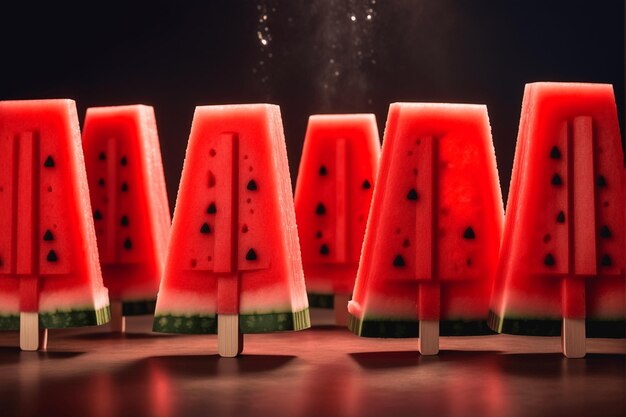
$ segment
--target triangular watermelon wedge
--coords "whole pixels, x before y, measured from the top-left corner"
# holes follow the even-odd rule
[[[152,107],[139,105],[93,108],[87,110],[83,132],[83,141],[93,214],[103,276],[113,306],[121,303],[121,315],[153,314],[158,288],[164,267],[166,247],[169,235],[170,217],[155,117]]]
[[[19,327],[19,313],[39,313],[39,327],[48,328],[60,328],[103,324],[109,320],[109,303],[107,291],[102,282],[90,205],[88,188],[75,103],[71,100],[0,101],[0,231],[0,329],[15,329]]]
[[[218,316],[239,315],[239,331],[244,334],[288,330],[300,330],[310,326],[310,322],[296,226],[286,149],[279,106],[256,104],[252,105],[207,106],[196,108],[174,215],[164,275],[158,295],[154,325],[154,331],[182,333],[217,333]]]
[[[490,324],[494,330],[505,333],[546,336],[561,335],[563,319],[583,320],[587,337],[625,337],[624,226],[624,204],[623,156],[615,101],[612,86],[603,84],[553,83],[536,83],[526,85],[507,211],[506,223],[496,285],[490,313]]]
[[[337,324],[347,325],[347,303],[352,293],[360,256],[371,199],[379,162],[380,142],[374,114],[347,114],[343,115],[313,115],[309,119],[295,192],[295,208],[302,253],[302,259],[309,300],[311,307],[334,308]]]
[[[486,106],[481,105],[396,103],[391,105],[384,137],[381,160],[353,297],[349,304],[351,319],[350,328],[356,335],[371,337],[419,337],[420,322],[439,322],[438,329],[440,335],[490,334],[486,323],[492,284],[494,279],[503,220],[503,209],[494,151]]]

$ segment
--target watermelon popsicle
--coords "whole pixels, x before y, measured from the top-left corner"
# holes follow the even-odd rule
[[[349,305],[351,330],[358,335],[369,337],[420,337],[419,347],[421,354],[437,354],[439,335],[477,335],[490,333],[486,323],[492,285],[494,280],[503,220],[503,208],[494,151],[486,106],[479,105],[448,104],[395,103],[390,106],[377,181],[374,192],[353,298]]]
[[[490,314],[490,324],[497,332],[545,336],[562,336],[564,355],[571,357],[585,356],[585,337],[624,337],[624,210],[623,157],[616,108],[612,86],[600,84],[554,83],[534,83],[526,86],[507,211],[507,217],[496,284]]]
[[[302,259],[309,300],[311,307],[334,308],[336,323],[344,326],[348,324],[347,305],[353,290],[379,160],[380,144],[375,116],[371,114],[347,114],[343,115],[313,115],[309,119],[295,192],[295,208],[302,253]]]
[[[75,103],[71,100],[0,101],[0,231],[0,329],[20,329],[20,347],[25,350],[37,350],[39,343],[39,328],[61,328],[103,324],[109,320],[109,303],[107,291],[102,282],[88,190]]]
[[[166,248],[170,225],[170,216],[155,118],[152,107],[139,105],[92,108],[87,110],[83,135],[83,144],[95,227],[104,282],[109,291],[112,316],[111,326],[113,330],[124,332],[124,316],[153,313],[157,293],[164,266]]]
[[[154,331],[182,333],[218,333],[218,350],[221,356],[236,356],[243,347],[242,334],[304,329],[310,326],[310,322],[298,240],[282,122],[278,106],[263,104],[250,105],[204,106],[196,108],[179,190],[164,274],[158,295],[154,325]]]

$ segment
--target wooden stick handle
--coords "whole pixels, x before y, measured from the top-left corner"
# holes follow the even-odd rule
[[[419,321],[419,334],[418,349],[421,355],[437,355],[439,351],[439,320],[422,320]]]
[[[40,338],[39,321],[38,312],[20,312],[20,348],[25,351],[30,351],[45,350],[47,342],[47,332],[44,328]]]
[[[221,357],[237,357],[243,350],[243,335],[239,331],[239,314],[218,314],[218,352]]]
[[[585,319],[581,319],[563,318],[562,337],[561,339],[562,343],[562,350],[564,355],[569,358],[583,358],[586,354],[586,342],[585,323]]]
[[[123,309],[121,301],[111,301],[110,304],[111,319],[110,322],[110,331],[120,333],[125,333],[125,329],[126,325],[125,317],[123,315]]]

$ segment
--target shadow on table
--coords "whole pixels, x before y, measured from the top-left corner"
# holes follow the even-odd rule
[[[502,354],[497,356],[497,364],[502,370],[508,374],[533,377],[556,378],[568,377],[601,375],[606,376],[624,376],[624,371],[626,364],[626,357],[622,354],[587,354],[585,358],[575,359],[570,359],[565,357],[560,353],[537,353],[533,354]]]
[[[145,362],[151,367],[159,369],[165,373],[186,378],[189,377],[203,377],[219,375],[241,375],[268,372],[280,369],[296,358],[296,356],[286,355],[243,355],[237,358],[223,358],[218,355],[178,355],[174,356],[157,356],[146,358],[132,366],[141,366],[141,362]]]
[[[451,362],[478,362],[487,360],[500,352],[492,351],[470,351],[444,350],[440,351],[438,355],[428,356],[421,356],[417,350],[411,351],[388,351],[370,352],[350,353],[349,356],[363,368],[368,369],[385,369],[432,365],[433,364]]]
[[[91,333],[83,333],[64,336],[64,338],[82,340],[147,340],[154,339],[175,337],[175,334],[151,333],[136,333],[128,332],[124,333],[114,332],[95,332]]]
[[[39,351],[29,352],[20,350],[19,346],[12,347],[8,346],[2,346],[0,349],[0,365],[16,364],[22,362],[34,360],[50,360],[71,359],[84,354],[86,352],[68,351]]]
[[[307,332],[322,332],[334,331],[350,333],[350,330],[346,327],[333,324],[313,324],[310,329],[306,329]]]

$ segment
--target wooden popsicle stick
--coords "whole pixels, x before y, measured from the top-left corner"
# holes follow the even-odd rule
[[[349,316],[347,308],[348,303],[351,297],[347,294],[334,294],[334,312],[335,322],[337,326],[348,327]]]
[[[237,357],[243,350],[243,335],[239,331],[239,314],[218,314],[218,352],[221,357]]]
[[[111,319],[110,322],[110,331],[120,333],[125,333],[125,329],[126,325],[125,318],[123,315],[123,309],[121,301],[111,301],[110,304]]]
[[[586,342],[585,323],[585,319],[581,319],[563,318],[562,335],[561,339],[562,341],[562,350],[564,355],[569,358],[583,358],[586,354]]]
[[[20,312],[20,348],[25,351],[37,351],[40,347],[39,323],[38,312]],[[47,337],[43,338],[47,340]]]
[[[47,350],[48,332],[48,328],[44,328],[39,330],[39,350],[41,351],[45,351]]]
[[[419,332],[418,349],[421,355],[437,355],[439,352],[439,320],[422,320],[419,321]]]

